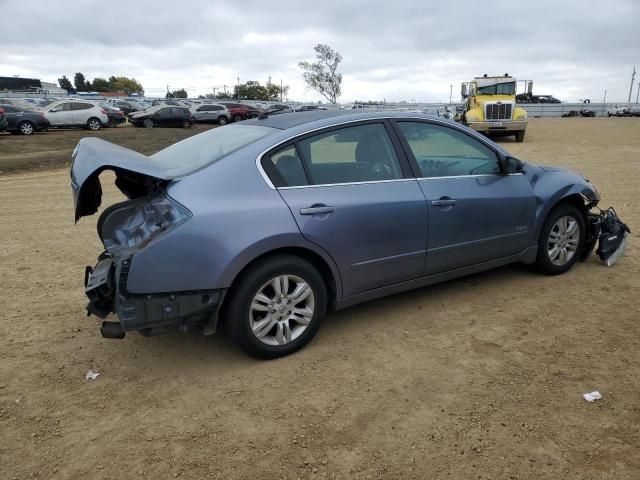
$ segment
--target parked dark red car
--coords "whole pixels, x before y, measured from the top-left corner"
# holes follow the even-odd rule
[[[232,121],[240,121],[252,118],[259,117],[260,111],[254,107],[242,104],[237,103],[225,102],[217,102],[226,106],[230,113]]]

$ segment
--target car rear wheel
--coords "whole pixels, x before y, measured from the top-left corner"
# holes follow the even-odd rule
[[[567,204],[561,204],[552,210],[545,221],[540,235],[536,265],[544,274],[555,275],[564,273],[570,269],[579,258],[584,239],[585,225],[583,213],[573,205]]]
[[[234,116],[234,121],[237,122],[244,120],[242,119],[244,118],[240,115],[238,114]]]
[[[109,122],[109,127],[114,128],[116,128],[118,125],[118,121],[115,119],[110,119]]]
[[[22,135],[30,135],[34,133],[35,129],[34,125],[30,122],[28,121],[24,121],[20,123],[18,127],[19,131]]]
[[[190,121],[185,119],[185,120],[182,121],[182,127],[185,128],[189,128],[191,127],[191,123]]]
[[[90,118],[87,122],[87,126],[90,130],[95,131],[96,131],[100,130],[101,126],[101,121],[96,118]]]
[[[152,128],[154,127],[154,123],[152,119],[145,119],[143,123],[143,126],[146,128]]]
[[[248,354],[256,358],[269,359],[291,354],[306,345],[316,333],[325,314],[327,299],[326,287],[322,277],[312,265],[299,257],[288,255],[278,255],[256,263],[236,281],[229,295],[225,311],[225,319],[230,332],[237,344]]]
[[[221,126],[223,126],[227,124],[227,120],[225,116],[220,116],[218,119],[218,124]]]
[[[516,142],[523,142],[525,137],[525,130],[519,130],[521,131],[517,131],[515,135]]]

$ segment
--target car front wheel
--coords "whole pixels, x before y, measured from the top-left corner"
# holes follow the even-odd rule
[[[573,266],[579,257],[584,238],[585,226],[584,216],[580,210],[571,204],[561,204],[552,210],[545,221],[541,233],[538,246],[538,251],[536,264],[543,273],[553,275],[564,273]]]
[[[218,120],[218,124],[221,126],[223,126],[227,124],[227,120],[226,117],[222,116],[220,116]]]
[[[152,128],[154,127],[154,123],[153,120],[149,119],[145,119],[143,123],[144,127],[147,128]]]
[[[245,352],[254,357],[264,359],[270,359],[290,354],[298,350],[308,343],[316,333],[325,314],[327,299],[326,287],[322,277],[312,265],[299,257],[288,255],[279,255],[258,262],[242,275],[229,293],[228,301],[225,311],[225,319],[232,337]]]

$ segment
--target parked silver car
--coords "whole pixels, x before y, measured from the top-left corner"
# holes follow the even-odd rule
[[[51,127],[83,127],[95,131],[99,130],[102,126],[108,126],[109,122],[108,116],[105,110],[99,106],[89,101],[73,100],[66,100],[53,103],[47,106],[42,110]]]
[[[199,105],[195,105],[190,109],[193,115],[196,123],[205,123],[214,122],[220,125],[225,125],[229,122],[231,117],[228,109],[224,105],[218,104],[203,104]]]

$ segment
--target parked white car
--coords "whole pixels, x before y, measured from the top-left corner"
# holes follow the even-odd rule
[[[622,116],[626,113],[627,109],[627,106],[621,105],[615,105],[614,107],[610,108],[607,110],[607,114],[609,117],[614,116]]]
[[[107,126],[109,121],[106,111],[101,107],[88,101],[72,100],[60,101],[47,106],[43,110],[45,117],[49,122],[52,127],[83,127],[95,131],[99,130],[102,126]]]
[[[194,117],[195,123],[215,122],[222,126],[227,124],[231,117],[230,113],[226,106],[218,104],[204,104],[200,105],[195,105],[190,109]]]

